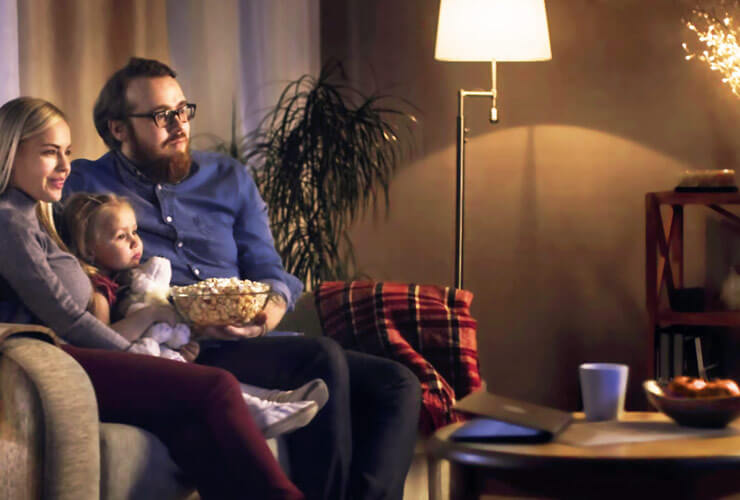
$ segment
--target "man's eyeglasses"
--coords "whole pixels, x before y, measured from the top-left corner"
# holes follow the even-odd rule
[[[188,122],[195,117],[196,108],[196,104],[192,103],[188,103],[174,110],[164,110],[148,113],[128,114],[127,117],[135,117],[148,118],[152,119],[158,128],[163,128],[170,124],[176,115],[179,122]]]

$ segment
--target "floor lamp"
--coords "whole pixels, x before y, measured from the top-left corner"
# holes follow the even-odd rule
[[[464,101],[466,97],[484,97],[491,98],[490,123],[498,123],[496,80],[496,63],[508,61],[539,61],[551,59],[551,54],[544,0],[441,0],[435,52],[435,59],[446,61],[486,61],[491,63],[492,86],[490,90],[458,90],[456,196],[455,259],[455,288],[463,288],[464,183],[465,179],[465,151],[466,133],[464,113]]]

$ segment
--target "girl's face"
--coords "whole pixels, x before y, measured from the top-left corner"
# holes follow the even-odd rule
[[[93,248],[93,263],[104,271],[115,272],[134,267],[138,265],[142,255],[143,245],[137,231],[137,224],[134,211],[127,205],[114,205],[110,207],[103,207],[101,212],[98,216],[99,221],[98,235]]]
[[[63,185],[70,172],[70,130],[65,121],[61,120],[43,131],[21,142],[18,147],[14,161],[11,174],[10,185],[23,191],[28,195],[38,201],[51,202],[56,202],[61,199]]]

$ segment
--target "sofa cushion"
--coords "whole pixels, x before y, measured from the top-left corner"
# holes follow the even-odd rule
[[[175,500],[185,499],[192,493],[193,487],[187,484],[181,471],[172,460],[165,445],[152,434],[140,428],[122,424],[102,423],[100,427],[101,487],[101,498],[108,500],[128,499]]]
[[[147,499],[156,500],[196,500],[200,498],[194,488],[171,458],[167,449],[159,439],[147,431],[138,427],[123,424],[101,423],[100,428],[101,488],[101,498],[105,500]],[[287,450],[283,439],[267,439],[268,446],[288,475],[287,460]]]
[[[476,333],[476,323],[469,310],[473,295],[469,291],[432,285],[405,284],[388,282],[354,281],[350,282],[328,282],[321,284],[316,294],[316,303],[324,334],[333,338],[346,348],[395,359],[409,367],[420,378],[424,403],[420,419],[420,430],[425,434],[451,422],[462,420],[463,416],[452,409],[456,398],[461,398],[481,386],[478,364]]]

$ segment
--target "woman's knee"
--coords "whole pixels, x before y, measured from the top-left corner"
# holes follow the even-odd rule
[[[205,380],[206,389],[205,394],[205,398],[235,398],[241,401],[241,388],[238,379],[230,372],[224,369],[213,367],[204,367],[203,376]]]

